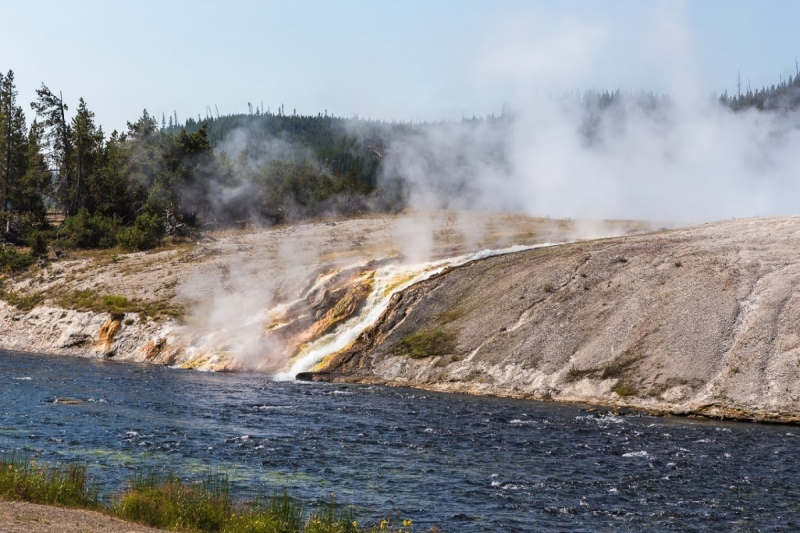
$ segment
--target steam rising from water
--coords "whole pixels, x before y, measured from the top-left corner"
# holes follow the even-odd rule
[[[411,185],[412,206],[522,212],[531,215],[593,219],[614,218],[699,222],[735,217],[796,213],[800,205],[800,117],[794,109],[772,112],[750,111],[734,112],[719,103],[713,92],[725,88],[711,86],[697,63],[697,50],[682,2],[664,2],[652,20],[639,21],[636,33],[612,20],[586,20],[577,16],[556,18],[539,9],[499,22],[471,63],[475,93],[505,87],[510,99],[501,122],[463,122],[421,128],[421,134],[400,139],[390,145],[387,175],[404,177]],[[581,99],[579,87],[598,87],[598,79],[628,87],[612,105],[602,109],[591,99]],[[619,66],[614,80],[597,68],[608,69],[614,58]],[[792,51],[786,61],[795,73]],[[639,91],[664,91],[665,97]]]
[[[454,225],[466,247],[474,249],[489,231],[473,212],[512,212],[538,216],[570,217],[580,220],[623,219],[688,222],[797,212],[800,198],[800,120],[794,111],[762,112],[755,109],[736,113],[720,104],[694,64],[692,38],[678,8],[667,7],[646,31],[644,41],[626,43],[626,53],[635,53],[658,69],[647,69],[656,85],[666,89],[667,97],[634,92],[621,94],[609,107],[577,96],[553,97],[587,82],[598,57],[607,53],[614,28],[580,20],[562,20],[547,24],[534,14],[499,26],[496,35],[473,62],[476,89],[501,82],[511,87],[512,102],[500,119],[425,125],[390,140],[382,166],[381,187],[404,182],[412,209],[457,209]],[[320,254],[319,244],[299,239],[285,239],[276,249],[272,270],[253,260],[231,269],[215,287],[204,315],[205,327],[222,331],[239,364],[258,368],[275,348],[265,344],[261,329],[282,300],[275,294],[296,294],[304,282],[314,277]],[[348,345],[386,309],[391,293],[446,266],[469,260],[466,256],[431,263],[438,228],[423,217],[400,218],[391,230],[393,244],[412,266],[385,266],[376,273],[375,289],[359,314],[306,346],[292,362],[281,367],[279,378],[289,378]],[[240,130],[223,146],[234,153],[247,142]],[[608,233],[589,223],[572,229],[585,237]],[[286,154],[297,150],[278,141],[267,153]],[[344,250],[360,245],[361,237],[339,242]],[[197,342],[213,346],[219,339],[207,337]],[[350,123],[354,134],[359,135],[359,122]]]

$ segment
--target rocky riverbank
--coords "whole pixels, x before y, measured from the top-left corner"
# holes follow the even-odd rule
[[[781,217],[720,222],[676,230],[583,241],[486,258],[450,268],[393,294],[386,310],[351,343],[300,377],[317,380],[381,383],[463,393],[500,395],[643,409],[653,412],[784,422],[800,422],[800,302],[794,292],[800,280],[800,217]],[[175,365],[208,370],[256,370],[274,373],[325,335],[335,335],[348,320],[356,319],[377,289],[374,270],[385,264],[408,264],[493,247],[559,241],[592,236],[570,221],[493,216],[463,218],[440,212],[430,217],[387,216],[216,234],[201,242],[170,247],[150,253],[117,255],[112,252],[76,254],[3,280],[4,302],[0,302],[0,345],[2,349]],[[596,233],[629,232],[645,228],[631,224],[594,228]]]
[[[641,230],[646,226],[629,223],[582,227],[570,221],[503,215],[485,215],[433,212],[393,216],[379,215],[343,220],[327,220],[274,228],[221,232],[206,236],[199,242],[172,245],[147,253],[120,254],[116,251],[73,251],[16,275],[0,276],[0,349],[173,365],[210,370],[243,370],[274,371],[303,345],[327,333],[357,312],[370,287],[370,268],[388,261],[412,263],[488,248],[590,237],[595,230],[603,233]]]
[[[488,258],[449,270],[397,294],[385,314],[347,350],[326,361],[315,373],[304,374],[304,379],[380,383],[473,394],[485,394],[630,407],[664,413],[784,422],[800,422],[800,299],[796,291],[800,278],[800,216],[727,221],[678,230],[576,243]]]

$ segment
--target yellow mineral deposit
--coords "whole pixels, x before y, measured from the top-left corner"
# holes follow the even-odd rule
[[[119,331],[121,326],[119,321],[111,318],[101,326],[98,336],[97,342],[95,344],[95,351],[99,353],[106,354],[111,352],[113,342],[116,335]]]

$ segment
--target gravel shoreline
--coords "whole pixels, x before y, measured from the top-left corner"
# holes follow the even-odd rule
[[[165,531],[135,524],[112,517],[97,511],[65,508],[21,502],[0,500],[0,531],[5,533],[154,533]]]

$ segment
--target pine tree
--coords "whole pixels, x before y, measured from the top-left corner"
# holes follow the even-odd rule
[[[17,105],[16,100],[17,93],[14,83],[14,71],[10,71],[4,76],[0,73],[0,177],[2,183],[0,211],[9,211],[19,209],[14,204],[13,199],[26,170],[27,142],[27,134],[25,124],[25,118],[21,107]]]
[[[58,174],[54,189],[55,196],[65,211],[65,215],[74,215],[77,211],[77,206],[71,202],[70,193],[73,189],[73,141],[72,128],[66,118],[67,106],[64,102],[61,93],[57,96],[43,83],[41,88],[37,90],[37,100],[30,105],[42,119],[45,130],[44,138],[50,151],[49,157],[52,169]]]
[[[74,157],[75,168],[73,172],[74,180],[73,188],[69,192],[70,202],[76,210],[84,206],[86,202],[90,177],[100,161],[103,144],[103,131],[94,123],[94,113],[89,111],[83,98],[80,98],[76,114],[72,121],[71,131],[73,135]]]
[[[26,164],[26,171],[13,199],[15,207],[21,212],[33,213],[39,220],[44,220],[45,212],[45,205],[44,201],[51,181],[52,175],[48,168],[43,149],[44,127],[34,119],[29,129],[27,141]]]

